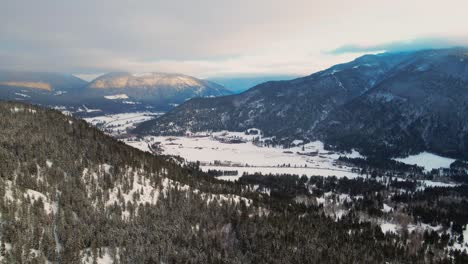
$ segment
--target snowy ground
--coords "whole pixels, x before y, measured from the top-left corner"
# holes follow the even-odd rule
[[[221,176],[217,179],[232,181],[239,179],[244,173],[252,174],[256,173],[269,174],[290,174],[312,176],[331,176],[353,178],[361,176],[350,167],[345,166],[336,161],[340,156],[355,157],[362,157],[355,151],[348,153],[338,153],[325,150],[322,142],[316,141],[303,145],[299,140],[295,142],[296,146],[290,148],[270,147],[261,146],[262,138],[257,135],[245,135],[245,133],[224,131],[211,133],[199,133],[188,136],[147,136],[142,139],[130,138],[122,139],[127,144],[144,151],[169,155],[180,156],[190,162],[200,162],[201,169],[205,171],[212,170],[229,171],[229,176]],[[436,186],[455,186],[451,183],[445,183],[426,180],[421,180],[419,189]],[[445,159],[431,154],[431,158],[435,160],[438,158]],[[237,171],[237,175],[231,175],[233,171]],[[254,142],[261,142],[255,145]]]
[[[137,112],[135,113],[126,113],[109,115],[93,117],[89,118],[84,118],[85,121],[114,136],[126,134],[127,130],[135,127],[136,124],[152,119],[164,113],[156,112]]]
[[[203,170],[215,169],[220,170],[238,171],[238,177],[221,177],[225,179],[234,180],[245,172],[252,173],[259,172],[264,173],[281,174],[285,173],[311,176],[315,175],[345,177],[357,177],[356,173],[352,172],[350,167],[338,165],[335,160],[340,156],[359,157],[358,152],[346,153],[337,153],[326,151],[322,143],[318,141],[290,148],[269,147],[257,146],[252,142],[258,135],[248,135],[238,132],[223,132],[209,133],[209,135],[199,134],[185,137],[153,136],[146,137],[142,140],[125,139],[125,143],[148,152],[151,149],[157,149],[163,154],[180,156],[189,161],[199,161]],[[234,139],[237,143],[231,143]]]
[[[431,153],[425,152],[423,152],[416,155],[414,155],[404,158],[399,158],[395,160],[408,164],[412,165],[416,165],[424,167],[427,171],[431,171],[432,169],[445,168],[449,168],[451,163],[452,163],[456,160],[454,159],[439,156]]]

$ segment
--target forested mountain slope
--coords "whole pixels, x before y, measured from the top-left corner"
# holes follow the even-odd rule
[[[281,200],[256,192],[239,183],[220,182],[199,171],[195,165],[185,165],[173,158],[150,155],[125,145],[81,121],[55,111],[18,103],[0,103],[0,158],[1,260],[6,263],[93,263],[106,260],[121,263],[361,263],[423,263],[427,261],[450,263],[447,255],[428,251],[425,245],[411,246],[409,240],[394,235],[384,236],[378,227],[362,221],[353,212],[339,220],[329,217],[316,205],[307,206],[287,200]]]
[[[366,56],[359,58],[352,62],[335,66],[327,70],[304,77],[288,81],[281,81],[267,82],[256,86],[241,94],[212,99],[208,98],[202,98],[189,101],[157,120],[143,124],[138,131],[142,133],[183,133],[187,130],[197,131],[204,130],[242,130],[247,128],[256,127],[261,129],[268,135],[273,135],[284,138],[289,137],[302,136],[315,127],[317,123],[325,117],[329,111],[353,98],[358,96],[374,86],[377,81],[394,66],[406,57],[406,55],[395,55],[389,56],[384,55],[380,56]]]
[[[331,112],[315,131],[317,136],[324,139],[331,144],[338,145],[342,148],[358,147],[364,152],[370,154],[382,154],[392,155],[417,153],[423,151],[428,151],[458,158],[468,159],[468,49],[452,49],[450,50],[428,51],[419,54],[406,61],[391,71],[388,75],[378,86],[359,97],[352,100]]]
[[[241,94],[219,98],[192,99],[159,118],[142,124],[134,132],[142,134],[182,134],[188,131],[230,130],[239,131],[254,127],[262,130],[266,136],[274,136],[277,143],[286,144],[296,139],[314,140],[319,139],[340,148],[355,148],[366,154],[375,154],[388,156],[401,155],[427,150],[440,154],[466,158],[467,152],[468,125],[466,116],[468,96],[468,49],[461,48],[400,53],[389,53],[363,56],[349,63],[334,66],[324,71],[302,78],[289,81],[269,82],[256,86]],[[378,151],[373,151],[375,142],[377,146]]]

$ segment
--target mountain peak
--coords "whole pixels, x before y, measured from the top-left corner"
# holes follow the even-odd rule
[[[172,73],[151,72],[143,73],[113,72],[100,76],[90,83],[89,88],[98,89],[109,89],[132,88],[151,88],[155,89],[163,87],[185,88],[192,87],[198,87],[215,86],[216,84],[193,77],[187,75]],[[221,87],[223,86],[217,85]]]

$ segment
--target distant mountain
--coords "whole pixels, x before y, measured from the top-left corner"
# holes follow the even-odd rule
[[[233,76],[217,77],[209,78],[209,80],[220,84],[224,86],[232,92],[237,93],[243,92],[248,89],[262,83],[269,81],[289,80],[297,78],[301,76],[295,75],[254,75],[252,76]]]
[[[231,94],[232,92],[215,83],[180,74],[153,73],[141,74],[119,73],[110,73],[101,76],[89,83],[74,76],[54,73],[18,72],[0,72],[0,99],[4,100],[19,101],[43,105],[51,107],[58,107],[80,115],[141,111],[166,111],[193,97],[211,97]]]
[[[55,106],[59,105],[64,106],[75,105],[76,103],[73,98],[81,97],[86,87],[87,82],[72,75],[56,73],[36,72],[26,72],[0,71],[0,100],[18,101],[31,103],[50,106]],[[76,95],[70,97],[69,93]]]
[[[286,145],[295,139],[313,140],[318,139],[324,140],[329,146],[344,149],[355,148],[366,154],[391,156],[400,155],[426,150],[441,154],[459,157],[468,157],[468,82],[468,49],[460,48],[429,50],[401,53],[390,53],[362,56],[351,62],[334,66],[326,70],[295,80],[263,83],[241,94],[212,99],[204,98],[190,100],[158,119],[142,123],[134,132],[142,134],[182,134],[188,131],[221,130],[225,129],[239,131],[254,127],[263,130],[266,136],[273,136],[275,142]]]
[[[0,71],[0,87],[4,88],[7,87],[22,89],[34,89],[48,91],[50,92],[55,91],[67,91],[84,88],[87,84],[87,82],[83,80],[72,75],[62,74],[58,73],[36,72],[26,72],[4,71]]]
[[[120,95],[121,99],[129,99],[152,105],[176,105],[182,103],[188,99],[195,97],[213,97],[232,94],[229,90],[218,84],[208,81],[195,78],[187,75],[167,73],[145,73],[141,74],[123,73],[109,73],[95,79],[87,86],[90,93],[97,95],[107,96],[108,99],[116,95]]]

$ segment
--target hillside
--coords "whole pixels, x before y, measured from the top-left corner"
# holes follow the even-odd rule
[[[113,262],[126,263],[286,263],[344,263],[369,262],[424,263],[426,257],[435,262],[447,263],[447,258],[436,248],[429,246],[438,255],[422,254],[428,251],[423,244],[402,245],[415,239],[403,240],[394,235],[387,236],[369,222],[364,222],[352,213],[340,220],[325,216],[326,211],[315,205],[306,206],[283,195],[285,189],[277,195],[252,191],[253,185],[222,182],[199,171],[195,165],[185,165],[176,159],[144,153],[107,136],[84,122],[54,111],[18,103],[0,103],[0,151],[1,237],[1,259],[7,263],[109,263]],[[297,188],[303,192],[304,183],[318,186],[315,179],[309,183],[307,179],[289,176],[281,179],[290,183],[277,185],[290,190]]]
[[[269,82],[254,87],[242,94],[213,99],[207,98],[190,100],[162,117],[142,124],[134,132],[142,134],[182,134],[188,131],[210,131],[225,130],[242,131],[253,127],[261,129],[268,136],[273,136],[276,143],[287,145],[295,139],[313,140],[317,139],[325,141],[331,147],[336,146],[341,149],[355,148],[366,154],[373,155],[396,156],[425,150],[455,157],[466,157],[467,151],[468,126],[466,117],[468,94],[468,50],[461,48],[440,50],[431,50],[401,53],[387,53],[375,55],[366,55],[348,63],[338,65],[306,77],[289,81]]]
[[[187,130],[197,131],[208,130],[220,130],[224,129],[238,131],[253,127],[259,128],[267,135],[273,135],[279,138],[289,139],[305,137],[332,109],[362,94],[367,90],[371,88],[392,68],[406,58],[406,53],[392,56],[366,56],[359,58],[352,62],[335,66],[323,71],[304,77],[288,81],[281,81],[267,82],[256,86],[241,94],[212,99],[207,98],[191,100],[182,105],[155,121],[143,124],[137,132],[146,133],[183,133]]]
[[[417,153],[423,151],[438,153],[442,155],[468,159],[468,91],[468,49],[452,49],[446,50],[420,52],[391,71],[388,75],[377,87],[331,112],[315,131],[330,144],[338,145],[343,148],[356,147],[369,154],[385,153],[392,155]]]

